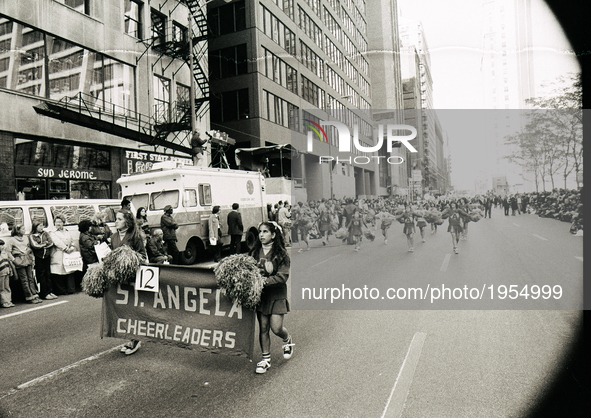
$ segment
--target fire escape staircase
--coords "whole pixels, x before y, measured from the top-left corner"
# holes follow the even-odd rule
[[[182,152],[192,154],[191,139],[191,107],[189,102],[176,102],[170,107],[163,108],[154,107],[154,114],[149,117],[80,92],[72,97],[65,97],[58,101],[47,100],[34,107],[37,113],[56,118],[60,120],[94,129],[154,146],[160,146]],[[143,53],[137,58],[136,63],[151,50],[159,54],[151,69],[165,57],[182,60],[189,66],[191,52],[193,56],[192,74],[195,82],[195,117],[203,117],[209,109],[209,78],[200,61],[207,55],[208,26],[203,0],[178,0],[175,9],[182,3],[190,10],[193,30],[186,34],[175,33],[173,26],[165,23],[168,19],[162,22],[154,21],[150,32],[156,34],[152,38],[142,41],[146,47]],[[189,51],[189,42],[188,36],[192,37],[193,52]],[[170,60],[164,71],[175,61]],[[169,0],[160,5],[161,10]]]

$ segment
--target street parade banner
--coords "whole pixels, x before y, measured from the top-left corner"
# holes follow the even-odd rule
[[[143,266],[134,285],[124,285],[112,286],[104,293],[101,336],[148,341],[190,349],[233,355],[245,355],[252,359],[254,347],[255,313],[228,299],[217,286],[213,270],[195,267],[160,265]]]

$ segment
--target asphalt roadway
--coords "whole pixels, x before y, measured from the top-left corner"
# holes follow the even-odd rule
[[[246,358],[211,354],[147,343],[133,356],[124,356],[117,348],[125,341],[109,338],[99,339],[101,301],[79,293],[35,306],[25,305],[0,311],[1,340],[0,417],[123,417],[128,415],[154,417],[524,417],[540,400],[560,369],[580,327],[582,312],[576,309],[542,310],[530,297],[527,311],[508,298],[487,310],[461,304],[473,302],[451,300],[446,308],[402,309],[397,305],[383,311],[381,303],[394,303],[389,300],[360,301],[349,310],[318,305],[317,310],[292,310],[284,321],[296,344],[293,358],[287,361],[281,357],[281,340],[272,336],[272,368],[264,375],[255,375],[254,368],[261,355],[257,346],[252,363]],[[567,224],[530,215],[503,217],[497,209],[491,218],[470,225],[468,240],[460,242],[460,254],[453,254],[449,235],[442,226],[435,235],[427,234],[425,244],[415,237],[415,251],[408,254],[401,224],[392,224],[387,245],[378,237],[372,242],[364,241],[360,252],[333,239],[327,247],[313,239],[311,251],[297,253],[298,243],[292,248],[292,309],[297,303],[293,296],[305,286],[338,287],[345,280],[352,287],[365,284],[383,289],[387,286],[404,287],[421,282],[454,286],[480,281],[497,285],[561,284],[565,296],[577,292],[582,299],[582,238],[569,235]],[[571,295],[567,305],[578,301]]]

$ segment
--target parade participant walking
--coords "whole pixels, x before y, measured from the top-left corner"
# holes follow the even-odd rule
[[[60,294],[72,294],[76,292],[75,280],[74,276],[66,270],[63,263],[64,253],[69,254],[76,250],[73,239],[69,231],[64,228],[64,219],[59,215],[54,218],[54,223],[56,230],[50,233],[51,238],[54,244],[53,250],[51,256],[51,262],[50,269],[54,289]]]
[[[306,244],[306,250],[309,251],[309,234],[312,214],[309,208],[305,207],[302,202],[298,202],[297,220],[296,221],[297,225],[297,229],[300,235],[300,239]],[[304,251],[301,244],[301,246],[298,250],[298,252]]]
[[[443,211],[442,215],[442,219],[449,218],[449,222],[448,231],[451,235],[453,248],[455,254],[459,253],[457,246],[459,242],[460,235],[462,231],[462,214],[468,215],[462,210],[460,210],[455,202],[451,202],[448,208]]]
[[[210,247],[212,251],[215,262],[219,262],[221,258],[221,254],[222,246],[221,240],[222,234],[219,216],[220,206],[217,205],[212,207],[212,213],[208,220],[209,233]]]
[[[318,230],[324,246],[329,242],[329,236],[331,229],[331,220],[329,212],[325,205],[323,203],[319,208]]]
[[[388,242],[387,237],[387,231],[391,225],[392,221],[391,215],[387,212],[383,211],[378,213],[377,218],[381,219],[380,225],[381,231],[384,238],[384,243],[386,246]]]
[[[178,264],[179,251],[177,245],[177,240],[176,231],[178,228],[178,224],[174,220],[172,215],[173,213],[173,207],[167,204],[164,208],[164,213],[161,218],[161,228],[163,231],[163,238],[165,243],[167,247],[167,251],[172,257],[172,264]]]
[[[483,203],[485,211],[484,216],[485,219],[488,213],[489,220],[491,217],[491,215],[492,201],[490,197],[486,197]]]
[[[230,250],[230,254],[237,254],[241,252],[241,243],[243,232],[243,226],[241,214],[239,211],[239,203],[232,203],[232,211],[228,213],[227,220],[228,228],[228,232],[231,237]]]
[[[112,237],[112,248],[115,249],[125,245],[140,254],[145,261],[147,260],[147,256],[143,238],[139,231],[136,221],[133,215],[130,211],[121,210],[116,213],[115,227],[117,231]],[[141,346],[141,341],[133,339],[122,347],[121,352],[127,355],[131,355],[138,351]]]
[[[469,208],[468,201],[465,199],[460,199],[459,203],[458,204],[458,208],[461,212],[462,226],[461,239],[463,240],[467,240],[468,229],[468,225],[471,220],[468,214],[469,212]]]
[[[168,263],[172,260],[172,256],[168,255],[164,246],[163,235],[163,231],[158,228],[153,230],[152,236],[148,240],[146,249],[149,260],[152,263],[162,264],[163,263]]]
[[[362,238],[363,234],[362,226],[367,227],[363,219],[360,215],[360,211],[359,208],[356,208],[353,213],[351,220],[348,226],[349,235],[354,238],[355,244],[355,251],[358,252],[361,247]]]
[[[266,373],[271,366],[270,335],[270,330],[283,340],[283,357],[288,360],[292,357],[294,349],[292,338],[283,324],[284,317],[290,310],[287,298],[287,287],[286,283],[289,277],[290,265],[290,259],[284,244],[282,231],[275,222],[264,222],[259,225],[258,240],[249,254],[257,260],[262,274],[266,279],[261,296],[261,303],[256,307],[259,326],[259,341],[263,359],[257,364],[256,373],[261,374]]]
[[[30,244],[29,239],[25,237],[25,226],[21,224],[15,224],[12,229],[11,234],[11,238],[6,242],[5,249],[9,258],[14,264],[16,269],[17,275],[23,289],[25,300],[29,303],[37,304],[42,302],[38,295],[37,288],[33,272],[34,262],[34,256]]]
[[[427,223],[424,217],[424,212],[426,211],[426,207],[421,207],[419,208],[421,212],[416,216],[416,225],[419,229],[421,237],[422,243],[425,243],[425,228],[427,225]]]
[[[407,238],[408,252],[414,252],[414,240],[413,236],[415,232],[414,214],[412,212],[407,206],[402,214],[397,217],[398,221],[404,224],[403,232]]]
[[[48,300],[56,299],[57,297],[53,292],[53,288],[50,276],[51,249],[54,245],[48,232],[44,230],[44,225],[42,221],[37,220],[33,222],[32,231],[29,237],[30,244],[35,257],[35,270],[37,282],[39,285],[40,291],[39,293],[41,298]]]

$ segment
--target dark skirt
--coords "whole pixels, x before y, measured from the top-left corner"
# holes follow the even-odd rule
[[[414,225],[410,224],[405,224],[404,226],[403,233],[406,235],[415,233],[415,229]]]
[[[257,311],[265,315],[280,314],[287,314],[290,310],[289,303],[287,299],[279,299],[275,300],[263,299],[257,307]]]
[[[447,231],[448,232],[460,233],[464,230],[463,229],[461,225],[455,225],[449,224]]]

